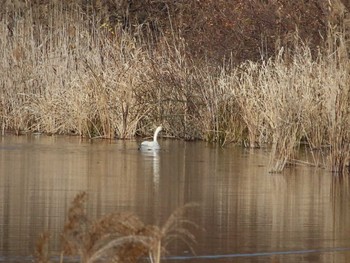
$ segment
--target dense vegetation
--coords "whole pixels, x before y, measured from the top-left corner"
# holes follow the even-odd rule
[[[19,134],[23,132],[41,132],[49,134],[73,134],[90,137],[127,138],[151,132],[156,125],[163,124],[168,135],[189,140],[200,139],[221,143],[241,142],[250,147],[272,144],[271,171],[279,172],[294,159],[293,152],[301,142],[330,156],[330,162],[315,160],[312,165],[330,166],[333,171],[342,172],[348,169],[350,133],[349,91],[348,28],[347,7],[338,0],[297,0],[293,1],[281,0],[224,1],[218,0],[166,0],[72,1],[18,0],[6,2],[0,12],[0,123],[3,132],[12,130]]]

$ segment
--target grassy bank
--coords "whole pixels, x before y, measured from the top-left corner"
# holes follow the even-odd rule
[[[129,138],[150,133],[157,125],[162,124],[168,135],[188,140],[199,139],[224,144],[238,142],[252,148],[272,144],[271,163],[271,172],[279,172],[295,158],[294,154],[301,143],[306,143],[313,153],[318,151],[329,156],[329,162],[321,162],[315,157],[311,165],[327,167],[340,174],[348,170],[349,156],[350,127],[349,96],[349,76],[350,72],[345,30],[334,27],[325,39],[326,51],[317,52],[294,35],[289,37],[293,43],[293,51],[280,45],[274,58],[237,63],[229,62],[220,66],[210,63],[204,58],[200,60],[189,55],[188,44],[177,30],[157,32],[148,24],[133,25],[132,30],[121,23],[106,21],[104,15],[91,13],[77,5],[66,6],[57,0],[47,5],[35,5],[5,6],[0,23],[0,123],[3,132],[11,130],[19,134],[25,132],[40,132],[50,134],[71,134],[95,138]]]

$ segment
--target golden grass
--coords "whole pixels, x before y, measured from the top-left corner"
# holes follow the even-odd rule
[[[300,142],[307,143],[311,150],[317,150],[329,156],[329,164],[321,163],[337,173],[344,173],[349,163],[349,104],[348,77],[349,73],[348,48],[345,40],[347,31],[333,25],[326,40],[328,52],[316,54],[296,36],[290,36],[295,43],[293,53],[281,47],[275,57],[258,62],[247,62],[237,65],[214,66],[203,59],[194,61],[188,55],[186,44],[177,32],[171,32],[171,40],[159,32],[156,42],[145,37],[145,31],[152,35],[152,30],[146,25],[134,26],[134,32],[125,30],[122,25],[109,23],[103,15],[90,13],[78,5],[65,5],[59,2],[53,2],[48,5],[32,5],[24,3],[20,8],[6,7],[0,25],[0,119],[2,133],[10,129],[19,134],[23,132],[41,132],[49,134],[72,134],[94,138],[130,138],[136,135],[144,135],[154,126],[162,124],[171,136],[188,140],[200,139],[219,143],[223,145],[233,142],[240,142],[247,147],[271,146],[271,172],[280,172],[294,159]],[[42,13],[50,10],[50,16],[42,17]],[[314,159],[318,167],[320,162]]]
[[[316,59],[312,57],[310,50],[306,45],[299,43],[295,54],[291,56],[282,49],[277,57],[262,63],[245,63],[234,74],[236,85],[232,87],[239,107],[240,114],[248,130],[248,146],[253,147],[261,145],[272,144],[270,168],[270,172],[281,172],[287,164],[292,162],[301,143],[307,143],[313,154],[316,149],[324,154],[329,154],[330,160],[330,165],[322,163],[314,158],[314,166],[328,166],[334,171],[342,173],[349,164],[349,136],[348,131],[350,126],[349,97],[348,79],[350,66],[342,36],[335,36],[337,44],[332,53],[325,55],[319,54]]]
[[[147,112],[142,105],[135,102],[135,90],[141,85],[148,82],[147,71],[150,66],[146,63],[147,56],[137,44],[134,39],[120,28],[111,28],[104,26],[90,27],[83,11],[73,5],[72,9],[65,10],[60,4],[55,3],[51,8],[52,12],[51,20],[44,24],[37,25],[38,21],[32,16],[41,12],[33,7],[29,7],[18,14],[8,14],[9,18],[13,16],[18,16],[17,20],[13,22],[12,31],[8,28],[6,21],[2,20],[0,24],[1,49],[8,51],[2,53],[1,76],[3,89],[1,93],[2,117],[2,128],[19,131],[37,131],[52,134],[78,134],[82,136],[97,137],[109,137],[128,138],[134,135],[140,118]],[[115,30],[118,36],[110,38],[111,30]]]
[[[148,257],[150,261],[155,263],[161,261],[161,256],[172,241],[176,239],[182,240],[192,250],[192,246],[195,242],[195,238],[189,229],[198,227],[195,223],[184,216],[185,212],[189,209],[194,207],[194,204],[188,204],[174,211],[163,225],[164,226],[146,225],[136,216],[129,212],[116,212],[105,215],[96,220],[92,220],[87,216],[85,206],[87,200],[87,196],[86,192],[82,192],[75,197],[68,212],[68,217],[63,229],[61,236],[62,251],[60,263],[64,261],[64,256],[79,256],[80,262],[135,262],[142,257]],[[35,254],[36,262],[45,263],[50,262],[50,256],[48,248],[49,235],[45,233],[40,236],[37,243]]]

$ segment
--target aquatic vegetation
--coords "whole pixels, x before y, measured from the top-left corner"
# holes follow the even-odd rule
[[[80,262],[135,262],[142,257],[148,257],[153,263],[160,262],[161,257],[169,243],[175,239],[179,239],[186,243],[191,250],[196,238],[189,229],[192,227],[197,228],[196,224],[190,220],[186,219],[184,215],[187,210],[194,207],[194,204],[188,204],[175,210],[166,221],[163,226],[150,225],[146,225],[136,216],[129,212],[116,212],[105,215],[95,220],[91,220],[86,213],[85,205],[87,200],[87,195],[85,191],[76,195],[68,212],[68,217],[61,234],[61,246],[62,244],[61,263],[66,256],[79,256]],[[49,236],[45,233],[40,236],[37,243],[35,256],[38,263],[45,263],[50,262],[50,257],[48,247]]]
[[[72,6],[62,2],[24,3],[17,7],[5,5],[0,22],[0,83],[0,125],[2,132],[13,131],[17,134],[25,132],[39,132],[49,134],[70,134],[93,138],[114,138],[125,139],[140,135],[150,135],[149,128],[162,123],[170,137],[192,140],[198,139],[218,143],[223,146],[229,143],[240,143],[249,148],[270,147],[271,151],[270,172],[280,172],[295,159],[295,154],[301,143],[306,143],[312,151],[320,151],[329,157],[329,163],[321,163],[336,173],[345,173],[349,164],[348,148],[349,106],[347,85],[349,72],[347,35],[349,27],[344,5],[337,0],[320,2],[300,3],[296,5],[254,1],[256,5],[252,10],[250,2],[243,1],[231,8],[221,9],[241,16],[254,17],[246,26],[239,21],[226,20],[221,29],[225,32],[235,32],[239,35],[256,35],[250,23],[269,21],[272,26],[266,28],[274,37],[274,42],[266,35],[269,40],[257,49],[256,37],[242,41],[253,45],[237,46],[231,56],[213,53],[214,47],[208,51],[208,58],[199,53],[197,41],[218,43],[225,38],[235,39],[235,35],[229,36],[216,31],[212,28],[205,29],[209,39],[195,39],[185,32],[193,32],[184,21],[188,19],[198,26],[204,11],[213,10],[212,20],[219,15],[211,7],[218,5],[231,5],[227,2],[210,1],[200,9],[195,17],[190,16],[197,2],[188,1],[175,6],[167,2],[163,7],[149,3],[142,8],[128,9],[123,1],[111,9],[102,1],[91,5],[78,2]],[[298,18],[282,15],[297,7]],[[310,12],[318,15],[318,21],[308,21]],[[315,43],[305,41],[305,33],[311,36]],[[286,33],[279,26],[281,20],[285,21]],[[279,21],[271,20],[270,12],[274,12]],[[126,16],[121,13],[124,7],[131,12]],[[319,26],[314,35],[314,22]],[[42,16],[48,9],[51,16]],[[280,35],[276,35],[274,28],[279,28]],[[295,25],[305,26],[294,31]],[[143,10],[143,14],[137,14],[137,10]],[[216,26],[220,19],[211,23]],[[315,159],[316,167],[321,162]],[[160,20],[154,19],[156,14]],[[257,60],[257,50],[260,54]]]

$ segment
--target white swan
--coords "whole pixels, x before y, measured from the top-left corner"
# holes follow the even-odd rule
[[[159,133],[162,129],[162,127],[160,125],[155,131],[153,139],[153,141],[145,141],[141,143],[140,148],[142,150],[156,150],[160,149],[160,146],[158,142],[157,143],[157,138]]]

